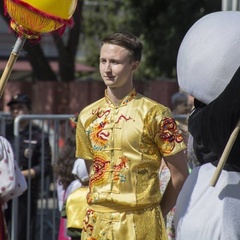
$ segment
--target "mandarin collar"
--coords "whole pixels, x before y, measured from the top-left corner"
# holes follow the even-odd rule
[[[112,107],[118,107],[125,106],[130,102],[136,97],[137,93],[135,88],[133,88],[130,93],[123,98],[120,102],[118,106],[115,105],[113,101],[109,98],[107,94],[107,90],[105,90],[105,99],[108,105]]]

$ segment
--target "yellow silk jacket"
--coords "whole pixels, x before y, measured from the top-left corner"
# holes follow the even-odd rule
[[[159,183],[159,171],[162,157],[171,155],[185,148],[183,138],[173,118],[170,109],[148,98],[136,93],[134,88],[122,101],[119,106],[115,106],[105,93],[105,97],[84,108],[79,115],[76,140],[77,144],[76,157],[93,160],[93,166],[90,175],[89,192],[87,196],[88,204],[106,206],[112,210],[121,206],[124,209],[140,208],[153,205],[160,202],[161,198]]]

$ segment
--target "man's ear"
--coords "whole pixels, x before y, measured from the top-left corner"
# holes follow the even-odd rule
[[[137,69],[138,65],[139,65],[139,61],[135,61],[137,62],[134,62],[132,69],[133,70]]]

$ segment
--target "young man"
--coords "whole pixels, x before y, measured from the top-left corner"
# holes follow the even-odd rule
[[[19,124],[20,129],[19,132],[19,145],[18,154],[16,157],[20,168],[27,181],[28,186],[28,190],[18,198],[18,218],[17,239],[27,239],[27,225],[26,223],[29,210],[30,210],[30,235],[29,239],[34,239],[35,231],[35,224],[37,213],[37,201],[39,194],[40,178],[42,174],[47,175],[51,169],[51,150],[48,137],[39,127],[34,124],[30,124],[28,120],[21,120]],[[27,114],[31,114],[32,105],[31,100],[26,94],[15,94],[7,104],[10,109],[11,116],[13,121],[6,126],[6,138],[11,144],[15,152],[14,120],[18,116]],[[9,225],[11,222],[11,206],[6,211],[6,219]],[[29,190],[30,192],[30,203],[28,199]],[[44,148],[44,153],[42,156],[42,151]]]
[[[133,84],[133,75],[141,60],[142,44],[135,36],[129,33],[115,33],[103,39],[100,54],[100,74],[106,86],[105,97],[84,108],[79,115],[77,129],[77,147],[76,156],[87,160],[87,164],[92,163],[90,170],[89,192],[87,198],[89,206],[87,210],[81,240],[93,239],[144,240],[167,240],[163,218],[174,206],[179,192],[188,174],[187,164],[183,151],[185,147],[182,136],[180,133],[169,109],[162,105],[137,93]],[[163,157],[171,172],[172,177],[164,195],[160,195],[159,178],[159,169]]]

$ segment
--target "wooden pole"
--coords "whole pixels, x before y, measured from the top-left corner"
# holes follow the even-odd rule
[[[12,71],[14,65],[21,51],[26,40],[26,37],[22,36],[23,37],[18,37],[11,53],[6,66],[1,77],[0,82],[0,98],[1,98],[6,86],[6,84],[9,78]]]
[[[239,120],[235,128],[230,136],[226,146],[223,152],[216,169],[210,182],[210,186],[211,186],[215,187],[220,175],[223,168],[225,164],[230,152],[235,141],[238,135],[240,128],[240,120]]]

